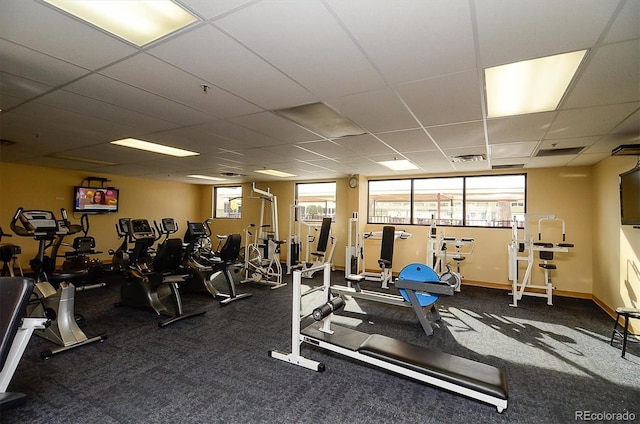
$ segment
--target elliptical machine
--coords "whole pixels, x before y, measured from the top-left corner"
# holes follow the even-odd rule
[[[52,242],[55,237],[73,234],[68,223],[66,211],[61,208],[62,220],[57,220],[52,212],[40,210],[24,210],[19,206],[11,222],[11,228],[17,236],[31,237],[38,241],[39,245],[37,256],[29,262],[34,273],[36,282],[33,293],[37,302],[29,308],[29,317],[42,317],[50,319],[50,324],[47,328],[36,330],[35,334],[60,346],[60,347],[43,351],[40,356],[44,359],[48,359],[55,354],[91,343],[106,340],[106,334],[88,338],[76,323],[74,310],[75,292],[75,287],[71,282],[61,281],[57,289],[49,282],[49,278],[43,267],[46,261],[45,252],[47,242]]]

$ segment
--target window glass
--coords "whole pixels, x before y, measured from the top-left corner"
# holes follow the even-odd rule
[[[432,178],[428,179],[420,179],[414,180],[413,219],[413,224],[429,225],[433,222],[438,225],[447,225],[458,226],[463,225],[463,178]]]
[[[501,175],[498,176],[466,177],[466,192],[465,225],[470,226],[501,227],[510,227],[513,219],[519,222],[520,227],[524,219],[525,206],[525,175]]]
[[[239,186],[228,187],[214,187],[214,218],[232,218],[237,219],[241,218],[242,202],[242,187]]]
[[[369,180],[368,211],[368,223],[430,225],[434,223],[438,225],[455,226],[510,227],[514,219],[522,228],[526,209],[526,174],[510,175],[429,178],[398,180]]]
[[[296,200],[299,207],[298,212],[299,216],[295,218],[301,218],[306,221],[320,221],[327,216],[335,220],[336,198],[336,182],[325,182],[323,183],[300,183],[296,184]]]
[[[371,223],[411,224],[411,180],[406,180],[397,180],[369,181],[368,214],[368,222]]]

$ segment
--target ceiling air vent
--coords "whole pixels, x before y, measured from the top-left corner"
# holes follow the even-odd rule
[[[538,157],[559,156],[566,155],[575,155],[581,152],[585,148],[583,147],[564,148],[550,149],[543,149],[539,150],[535,157]]]
[[[17,143],[14,141],[9,140],[5,139],[0,139],[0,145],[3,146],[9,146],[15,144]]]
[[[519,168],[523,168],[524,166],[524,164],[506,164],[504,165],[494,165],[492,166],[492,170],[510,169]]]
[[[233,172],[222,172],[221,175],[227,177],[242,177],[246,176],[246,175]]]
[[[486,160],[486,155],[482,154],[474,155],[476,154],[471,154],[467,155],[450,156],[450,161],[456,163],[465,162],[469,162],[482,161]]]

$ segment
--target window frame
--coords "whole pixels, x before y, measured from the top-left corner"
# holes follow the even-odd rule
[[[303,185],[322,184],[333,184],[334,188],[333,197],[333,201],[334,205],[332,214],[325,214],[323,213],[321,218],[315,219],[304,219],[305,222],[321,222],[323,217],[331,217],[333,223],[336,219],[337,199],[337,181],[320,181],[312,182],[306,181],[304,182],[295,183],[294,190],[294,199],[295,205],[300,206],[299,201],[299,186]],[[300,220],[299,214],[300,210],[299,206],[295,211],[295,222]]]
[[[525,204],[522,207],[522,215],[526,214],[528,202],[528,175],[525,171],[520,173],[497,174],[462,175],[425,177],[415,177],[391,179],[373,179],[368,181],[367,192],[367,224],[384,224],[387,222],[382,222],[372,221],[370,213],[371,183],[382,181],[410,181],[410,189],[409,222],[399,224],[403,225],[428,226],[436,220],[432,219],[424,219],[416,217],[416,181],[420,180],[443,179],[462,179],[462,208],[461,225],[435,221],[438,226],[449,227],[501,228],[511,228],[514,219],[497,221],[509,224],[504,226],[488,225],[468,225],[468,211],[470,199],[468,200],[469,189],[467,184],[470,179],[477,178],[506,177],[523,177],[523,200],[509,200],[510,204],[521,201]],[[519,228],[523,227],[523,221],[516,219]],[[423,222],[418,222],[419,218]]]
[[[214,186],[213,189],[213,215],[212,213],[214,219],[242,219],[242,203],[240,200],[239,211],[236,215],[238,216],[218,216],[218,189],[240,189],[240,195],[236,197],[240,199],[242,198],[242,193],[243,189],[242,185],[234,185],[232,186]]]

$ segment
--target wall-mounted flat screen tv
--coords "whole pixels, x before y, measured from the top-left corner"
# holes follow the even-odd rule
[[[640,166],[638,166],[633,169],[619,175],[620,197],[621,223],[623,225],[640,225]]]
[[[103,188],[76,186],[74,189],[74,197],[75,201],[74,206],[74,212],[85,213],[111,213],[118,212],[119,202],[119,190],[115,188]]]

